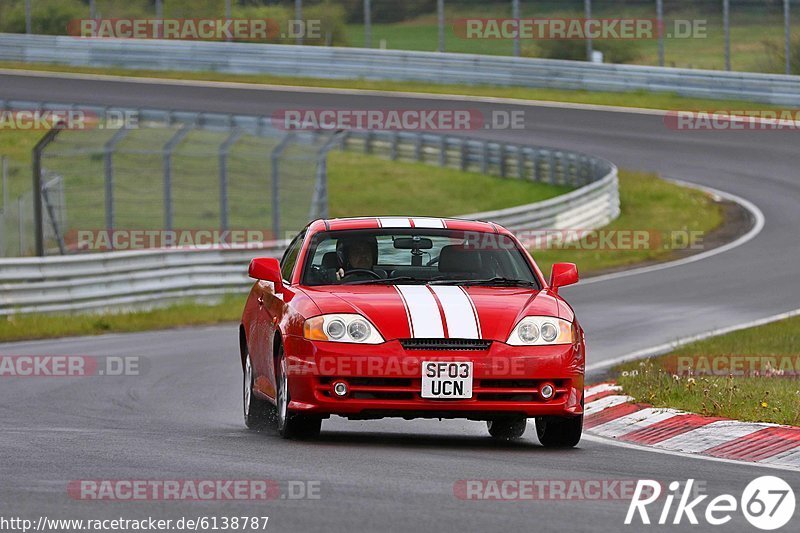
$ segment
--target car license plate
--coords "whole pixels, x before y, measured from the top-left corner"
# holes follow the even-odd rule
[[[455,362],[429,361],[422,363],[422,389],[421,394],[423,398],[450,399],[467,399],[472,398],[473,376],[473,369],[472,362]]]

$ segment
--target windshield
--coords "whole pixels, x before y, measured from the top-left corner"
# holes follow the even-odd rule
[[[441,229],[379,229],[320,232],[312,238],[301,282],[309,286],[339,284],[407,284],[422,283],[441,284],[522,286],[540,289],[539,283],[523,253],[511,239],[503,235],[481,232],[469,232]]]

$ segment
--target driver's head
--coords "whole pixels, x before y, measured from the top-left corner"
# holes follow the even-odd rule
[[[346,268],[351,269],[372,269],[377,262],[377,241],[374,237],[368,236],[345,239],[340,239],[337,244],[337,256],[339,256],[340,264]]]

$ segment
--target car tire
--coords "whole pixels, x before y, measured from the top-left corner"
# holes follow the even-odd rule
[[[551,416],[537,417],[535,420],[536,430],[538,439],[543,446],[549,448],[566,448],[575,447],[581,439],[583,426],[583,415],[573,417],[563,417]]]
[[[279,360],[276,370],[277,392],[277,429],[280,436],[286,439],[296,439],[301,440],[314,438],[320,435],[322,418],[317,416],[294,414],[289,411],[288,406],[291,400],[285,353],[282,346],[279,346]]]
[[[245,368],[243,374],[243,411],[245,424],[249,429],[256,430],[264,429],[274,419],[275,413],[275,407],[268,401],[257,398],[253,392],[255,380],[253,369],[249,354],[246,356]]]
[[[487,427],[490,435],[494,438],[502,440],[510,440],[522,437],[527,427],[527,418],[522,416],[508,417],[499,418],[487,421]]]

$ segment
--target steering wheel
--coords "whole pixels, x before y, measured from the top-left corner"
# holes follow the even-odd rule
[[[369,269],[352,269],[347,271],[342,279],[346,278],[353,274],[366,274],[370,275],[376,279],[382,279],[381,275],[374,271]]]

